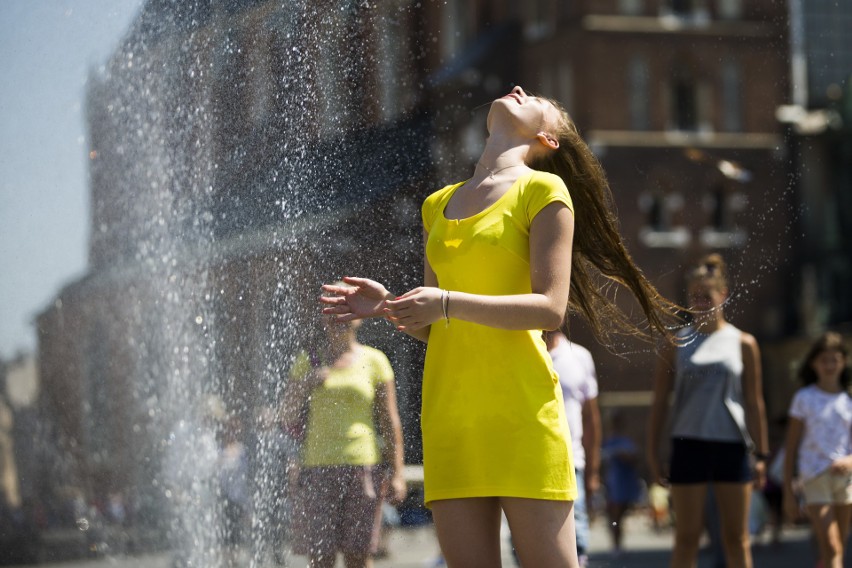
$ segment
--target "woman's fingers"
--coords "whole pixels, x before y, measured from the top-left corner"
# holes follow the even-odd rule
[[[335,315],[346,314],[351,313],[351,309],[348,305],[344,304],[342,305],[338,305],[331,307],[327,307],[322,309],[323,314],[331,315]]]
[[[323,303],[331,305],[346,305],[346,298],[339,296],[320,296],[319,301]]]
[[[372,285],[378,285],[378,283],[372,280],[366,278],[354,277],[349,277],[347,276],[342,278],[342,281],[346,283],[359,288],[368,287]]]

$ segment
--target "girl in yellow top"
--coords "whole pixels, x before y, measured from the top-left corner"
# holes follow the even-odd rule
[[[633,264],[619,237],[603,172],[566,113],[552,101],[533,96],[518,87],[492,103],[487,122],[489,137],[472,179],[443,188],[426,199],[422,209],[425,245],[424,285],[396,298],[378,282],[362,278],[344,278],[345,286],[324,286],[325,312],[343,320],[385,316],[404,332],[428,344],[424,371],[422,421],[426,502],[432,510],[440,545],[449,567],[500,566],[499,526],[501,509],[508,519],[521,565],[543,567],[577,567],[572,502],[577,493],[561,390],[540,331],[562,326],[568,305],[583,314],[602,339],[609,329],[638,331],[592,278],[600,275],[628,287],[638,299],[653,329],[665,332],[664,320],[673,307],[658,295]]]

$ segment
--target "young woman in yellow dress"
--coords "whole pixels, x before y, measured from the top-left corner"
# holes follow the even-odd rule
[[[492,103],[487,119],[488,139],[471,179],[445,187],[426,198],[422,208],[425,248],[424,285],[397,297],[379,283],[365,278],[344,278],[345,286],[325,285],[324,312],[343,320],[386,316],[399,330],[427,343],[422,399],[425,500],[432,512],[441,549],[449,567],[500,566],[500,511],[506,514],[521,565],[541,567],[577,567],[572,506],[576,485],[561,390],[541,333],[564,325],[568,308],[583,315],[603,340],[611,330],[641,333],[607,296],[607,282],[626,286],[638,300],[652,329],[668,335],[666,322],[674,307],[655,291],[631,260],[621,241],[604,173],[568,115],[554,101],[529,95],[519,86]]]

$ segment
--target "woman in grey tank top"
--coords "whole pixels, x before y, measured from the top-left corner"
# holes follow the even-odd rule
[[[767,429],[762,391],[759,348],[753,336],[739,330],[725,320],[722,307],[728,295],[725,266],[720,254],[706,256],[690,273],[688,281],[689,304],[694,316],[694,323],[679,334],[680,344],[664,346],[655,376],[654,396],[649,419],[647,451],[652,480],[671,487],[672,504],[677,520],[671,566],[675,568],[695,567],[701,534],[704,529],[704,506],[709,485],[712,484],[718,510],[721,538],[728,568],[752,568],[747,519],[753,485],[759,488],[765,483],[765,460],[768,454]],[[669,399],[673,392],[670,428],[671,451],[668,473],[664,474],[660,461],[659,442],[668,413]]]

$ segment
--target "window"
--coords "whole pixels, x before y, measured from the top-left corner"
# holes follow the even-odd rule
[[[619,8],[621,13],[627,15],[641,15],[644,10],[643,1],[641,0],[619,0]]]
[[[267,118],[270,111],[273,94],[273,80],[270,63],[270,55],[268,43],[262,39],[266,36],[260,36],[253,39],[249,47],[248,62],[249,86],[247,94],[248,102],[248,114],[250,119],[255,122],[262,122]]]
[[[696,131],[698,127],[698,96],[696,82],[690,71],[682,67],[675,72],[671,87],[671,122],[673,129],[681,131]]]
[[[737,190],[731,182],[721,181],[709,189],[703,200],[704,209],[709,213],[708,224],[701,231],[700,238],[702,243],[709,248],[726,248],[743,246],[747,240],[745,231],[737,226],[735,216],[745,210],[747,203],[745,194]],[[722,161],[722,163],[738,167],[731,162]]]
[[[742,131],[741,79],[739,64],[735,61],[726,61],[722,67],[722,82],[723,124],[724,130],[731,132]]]
[[[570,114],[573,110],[573,68],[570,62],[563,60],[559,62],[556,73],[556,96],[559,101]]]
[[[554,0],[529,0],[526,4],[527,8],[526,13],[526,25],[524,30],[525,36],[529,39],[539,39],[552,34],[555,28],[556,13]]]
[[[451,58],[463,48],[467,41],[468,20],[467,15],[467,3],[462,0],[448,0],[443,4],[442,13],[442,28],[441,39],[442,55],[446,58]]]
[[[669,3],[663,3],[660,14],[664,17],[671,17],[684,23],[699,24],[706,24],[709,20],[709,13],[706,6],[706,0],[669,0]]]
[[[646,222],[640,231],[639,238],[644,245],[653,248],[684,248],[690,244],[692,238],[689,230],[678,222],[678,216],[684,205],[684,197],[679,193],[667,190],[664,183],[643,193],[639,199],[639,208],[646,216]]]
[[[741,18],[742,14],[742,0],[718,0],[717,6],[719,17],[723,19],[733,20]]]
[[[402,91],[399,84],[405,81],[401,60],[405,57],[405,38],[400,28],[399,22],[388,16],[380,18],[380,27],[377,34],[378,46],[380,57],[376,57],[379,77],[378,86],[380,101],[380,115],[383,121],[388,122],[393,120],[402,110]]]
[[[676,16],[685,17],[691,16],[693,9],[693,4],[692,0],[671,0],[670,5],[671,12]]]
[[[635,130],[647,130],[650,128],[649,109],[649,73],[648,64],[646,58],[642,56],[634,56],[630,61],[628,71],[628,83],[630,87],[629,102],[629,107],[631,128]]]

